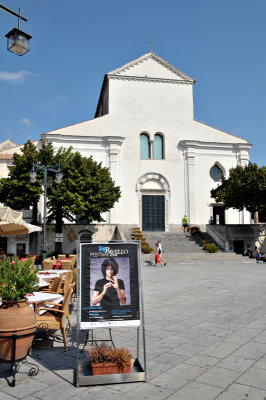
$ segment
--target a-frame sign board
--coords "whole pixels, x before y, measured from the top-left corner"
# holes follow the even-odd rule
[[[78,247],[77,274],[77,387],[81,386],[142,381],[146,381],[146,361],[144,316],[143,295],[140,262],[140,241],[113,241],[109,243],[79,243]],[[80,361],[80,333],[87,330],[87,340],[90,332],[97,334],[97,330],[107,328],[110,333],[110,340],[114,341],[116,346],[120,348],[119,339],[115,340],[115,329],[128,328],[136,330],[136,354],[132,360],[130,373],[126,373],[94,376],[91,371],[90,360]],[[129,339],[131,348],[133,339]],[[139,361],[141,356],[143,364]]]

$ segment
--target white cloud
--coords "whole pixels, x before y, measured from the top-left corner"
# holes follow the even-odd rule
[[[0,71],[0,80],[7,82],[15,83],[16,84],[22,84],[26,76],[32,74],[28,71],[20,71],[13,73],[14,72]]]
[[[23,125],[27,127],[31,127],[34,125],[26,118],[22,118],[19,122],[19,124]]]

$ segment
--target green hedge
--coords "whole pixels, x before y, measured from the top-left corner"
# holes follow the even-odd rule
[[[204,250],[210,253],[214,253],[219,251],[219,247],[217,246],[213,243],[209,243],[204,246]]]

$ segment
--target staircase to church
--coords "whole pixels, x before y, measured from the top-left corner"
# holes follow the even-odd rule
[[[142,232],[151,247],[155,248],[155,244],[159,238],[162,244],[163,258],[168,262],[179,262],[212,261],[241,262],[250,262],[250,259],[234,253],[219,252],[215,253],[207,253],[194,241],[190,234],[186,233],[155,232]],[[142,254],[142,260],[145,262],[154,262],[154,252],[149,254]]]

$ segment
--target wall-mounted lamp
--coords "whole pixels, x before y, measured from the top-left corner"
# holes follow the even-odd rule
[[[29,40],[33,37],[28,34],[20,30],[21,18],[25,21],[27,21],[26,17],[21,16],[21,11],[19,8],[19,14],[16,13],[10,9],[4,6],[0,3],[0,9],[12,16],[18,17],[18,29],[14,28],[8,33],[4,36],[8,39],[7,46],[8,50],[20,56],[24,54],[29,51]]]

